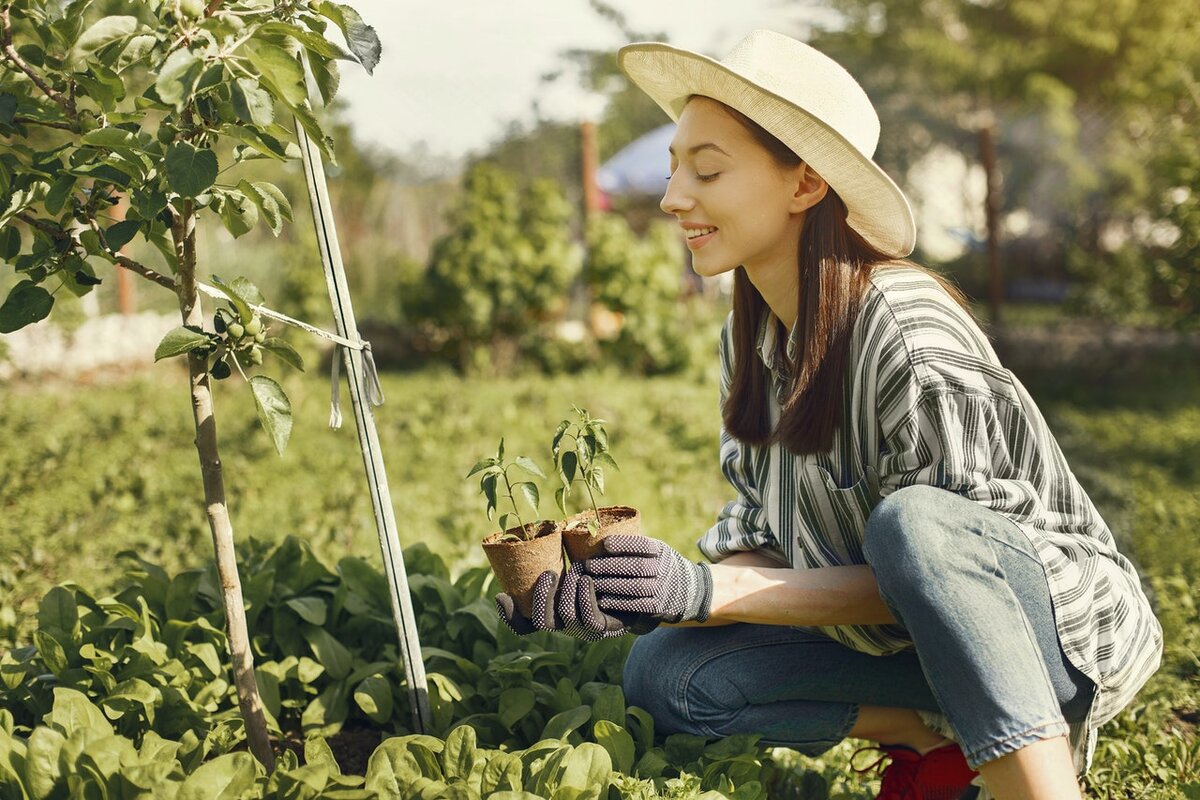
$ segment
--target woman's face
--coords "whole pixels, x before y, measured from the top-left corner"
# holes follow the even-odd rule
[[[814,174],[803,165],[783,168],[746,128],[714,100],[698,96],[689,102],[680,117],[670,149],[671,174],[660,207],[677,218],[684,232],[695,272],[709,278],[743,265],[751,275],[786,270],[795,271],[804,210],[815,202],[809,195]]]

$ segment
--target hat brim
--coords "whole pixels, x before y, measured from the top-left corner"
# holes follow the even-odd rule
[[[912,252],[917,237],[914,217],[904,193],[882,169],[836,131],[798,105],[762,87],[751,76],[743,75],[711,57],[658,42],[628,44],[618,51],[618,65],[635,85],[641,89],[676,122],[691,95],[707,96],[744,113],[794,151],[820,175],[848,206],[847,224],[888,257],[904,257]]]

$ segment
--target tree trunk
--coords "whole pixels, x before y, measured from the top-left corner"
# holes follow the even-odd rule
[[[207,516],[212,535],[227,624],[227,631],[234,681],[251,751],[270,773],[274,768],[274,756],[270,743],[261,699],[257,687],[245,613],[245,605],[236,562],[232,525],[226,504],[222,466],[219,458],[213,400],[205,357],[189,352],[188,359],[192,405],[196,435],[195,441],[203,480]],[[204,321],[195,280],[195,218],[192,201],[186,200],[172,230],[178,262],[178,296],[184,325],[201,327]]]

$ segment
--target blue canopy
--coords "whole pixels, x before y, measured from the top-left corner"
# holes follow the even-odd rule
[[[648,196],[661,196],[666,187],[666,179],[670,173],[668,148],[676,127],[675,123],[668,123],[638,138],[623,148],[597,170],[597,183],[601,191],[611,196],[643,195]]]

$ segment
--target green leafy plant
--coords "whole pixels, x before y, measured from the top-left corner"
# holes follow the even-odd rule
[[[510,541],[529,537],[532,532],[520,516],[516,494],[519,494],[536,516],[540,503],[540,493],[537,485],[531,481],[512,482],[508,475],[508,470],[515,467],[537,477],[546,478],[544,473],[533,460],[520,455],[511,462],[506,462],[504,455],[504,441],[502,437],[496,455],[478,461],[465,477],[470,478],[476,474],[482,473],[480,488],[487,501],[487,513],[489,521],[494,518],[501,500],[506,499],[513,510],[500,514],[499,523],[502,532],[515,527],[521,531],[521,535],[507,534],[501,540]],[[509,525],[515,519],[516,525]]]
[[[241,237],[263,220],[277,236],[292,214],[288,201],[276,185],[226,175],[250,159],[288,160],[299,155],[292,132],[274,117],[278,104],[328,158],[332,147],[308,101],[306,66],[327,105],[338,88],[336,60],[353,61],[372,71],[380,52],[379,39],[351,7],[329,2],[263,4],[254,0],[155,0],[103,4],[18,0],[0,5],[0,133],[10,144],[0,152],[0,256],[20,278],[0,306],[0,332],[11,332],[49,316],[59,294],[83,296],[100,283],[98,264],[128,270],[175,294],[183,322],[160,342],[155,359],[187,354],[194,424],[208,518],[221,575],[234,677],[253,753],[270,770],[274,760],[255,682],[217,440],[210,380],[232,371],[226,356],[240,369],[260,364],[264,351],[274,352],[290,365],[301,366],[292,349],[267,343],[256,307],[263,299],[248,281],[221,284],[236,314],[221,320],[225,331],[206,332],[200,300],[196,229],[202,218],[218,218],[233,237]],[[291,431],[291,405],[279,384],[264,375],[247,378],[264,428],[281,454]],[[167,265],[165,271],[126,254],[126,245],[143,243]],[[341,29],[347,48],[325,37],[330,23]],[[222,167],[217,147],[231,145],[229,162]],[[122,218],[111,213],[123,200],[128,209]]]
[[[603,465],[607,464],[614,469],[620,469],[608,450],[608,438],[603,419],[593,419],[585,409],[572,405],[575,419],[564,419],[556,429],[552,441],[552,454],[557,476],[561,484],[555,491],[555,500],[562,514],[567,515],[566,502],[575,481],[583,482],[594,514],[586,523],[593,534],[599,529],[599,510],[594,493],[604,494],[605,482]],[[564,439],[571,440],[569,446],[564,447]]]

